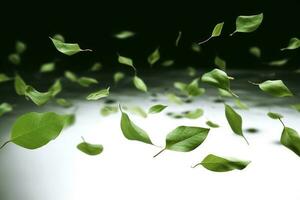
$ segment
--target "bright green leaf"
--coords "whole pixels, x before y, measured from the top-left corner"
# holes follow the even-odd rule
[[[134,32],[130,31],[122,31],[114,35],[115,38],[120,39],[126,39],[132,37],[136,35]]]
[[[148,63],[152,66],[153,65],[160,59],[160,55],[159,48],[156,49],[149,55],[147,59]]]
[[[64,74],[64,75],[69,81],[73,82],[77,82],[78,78],[77,77],[73,72],[69,71],[65,71]]]
[[[222,23],[218,23],[214,28],[212,32],[211,37],[216,37],[221,35],[222,30],[224,23],[225,22],[220,22]]]
[[[101,154],[103,150],[103,146],[99,144],[94,144],[88,143],[84,141],[84,142],[81,143],[77,145],[77,148],[82,152],[88,155],[91,155],[92,156]]]
[[[280,141],[282,145],[283,145],[292,151],[299,156],[300,156],[300,137],[296,130],[293,129],[288,127],[284,127],[281,137]]]
[[[287,47],[285,48],[280,49],[283,51],[284,50],[291,50],[296,49],[300,47],[300,40],[299,39],[294,37],[295,38],[291,38]]]
[[[59,40],[57,40],[53,38],[50,37],[50,38],[54,45],[57,50],[62,53],[66,55],[70,56],[82,51],[93,51],[89,49],[84,49],[84,50],[80,48],[80,46],[76,43],[65,43]]]
[[[7,103],[1,103],[0,106],[0,117],[7,113],[11,112],[13,110],[13,106],[11,104]]]
[[[51,72],[55,70],[55,63],[53,62],[48,62],[50,63],[45,63],[41,65],[40,70],[41,73],[46,73]]]
[[[133,83],[135,87],[139,90],[144,91],[142,92],[147,92],[147,87],[143,80],[137,76],[134,76],[133,79]]]
[[[77,83],[82,86],[84,87],[88,87],[93,84],[97,84],[98,82],[96,79],[88,77],[79,77],[81,78],[77,79]]]
[[[206,124],[207,125],[212,128],[218,128],[221,127],[217,124],[211,121],[207,121]]]
[[[191,119],[196,119],[201,117],[201,115],[202,117],[204,112],[203,109],[198,108],[198,109],[191,111],[190,111],[183,113],[183,117]]]
[[[85,98],[88,100],[98,100],[102,98],[106,97],[110,94],[109,93],[110,88],[108,87],[107,89],[103,89],[96,92],[94,92],[90,94]]]
[[[151,114],[159,113],[164,110],[164,109],[168,107],[168,106],[160,104],[156,104],[158,105],[154,105],[150,107],[148,113]]]
[[[257,85],[261,88],[260,89],[268,94],[269,94],[276,97],[289,97],[294,95],[292,93],[281,80],[269,80]]]
[[[57,98],[55,102],[59,105],[66,108],[72,107],[73,105],[71,102],[66,100],[67,99],[62,98],[58,98],[58,100]]]
[[[142,108],[138,106],[133,106],[135,107],[132,107],[129,109],[131,113],[132,113],[144,118],[147,118],[148,114],[147,116],[147,112],[143,111],[145,110],[143,109]]]
[[[236,30],[230,35],[234,35],[232,34],[239,32],[247,33],[255,31],[260,25],[262,23],[263,19],[263,13],[257,15],[243,16],[238,16],[236,20]]]

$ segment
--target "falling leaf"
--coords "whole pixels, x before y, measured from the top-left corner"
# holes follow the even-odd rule
[[[54,97],[62,91],[62,87],[60,79],[57,79],[50,87],[48,91],[51,92],[52,96],[53,97]]]
[[[72,126],[75,122],[76,118],[75,114],[67,114],[63,115],[65,119],[64,122],[64,128],[66,128]]]
[[[160,59],[160,55],[159,48],[156,49],[149,55],[147,59],[148,63],[152,66],[153,65]]]
[[[201,165],[205,168],[211,171],[218,172],[226,172],[234,170],[242,170],[247,167],[250,163],[252,161],[248,161],[231,158],[225,158],[221,157],[211,154],[209,154],[199,163],[194,166],[195,167]]]
[[[288,63],[289,59],[280,59],[282,60],[277,60],[266,63],[270,66],[273,66],[278,67],[282,66]]]
[[[151,106],[148,111],[149,114],[152,114],[159,113],[164,110],[164,109],[168,107],[168,106],[160,104],[156,104],[156,105]]]
[[[249,33],[255,31],[261,24],[263,20],[263,13],[257,15],[243,16],[238,16],[236,20],[236,30],[231,34],[229,35],[231,36],[236,33],[238,32]]]
[[[300,103],[296,104],[291,105],[291,109],[292,108],[298,111],[299,113],[300,111]]]
[[[127,65],[132,67],[133,66],[133,62],[131,58],[126,57],[119,55],[118,58],[118,62],[122,64]]]
[[[226,90],[218,88],[218,92],[219,96],[224,97],[233,97],[232,93],[231,93]]]
[[[210,129],[198,127],[184,126],[179,126],[169,133],[166,138],[166,144],[165,148],[155,155],[154,157],[158,156],[161,153],[166,150],[170,150],[182,152],[188,152],[193,150],[203,143],[206,138],[208,134]]]
[[[127,114],[121,110],[121,107],[120,109],[122,113],[121,120],[121,129],[123,134],[126,138],[130,140],[134,140],[142,142],[149,144],[153,144],[152,143],[147,133],[132,122]]]
[[[299,156],[300,156],[300,137],[296,130],[293,129],[288,127],[284,127],[281,137],[280,141],[282,145],[283,145],[292,151]]]
[[[57,50],[62,53],[66,55],[70,56],[83,51],[93,51],[90,49],[81,49],[79,45],[76,43],[65,43],[61,41],[50,37],[50,38],[54,45]]]
[[[222,70],[224,71],[226,68],[226,61],[217,56],[216,56],[214,60],[214,64]]]
[[[124,79],[125,75],[123,72],[116,72],[113,76],[114,81],[116,84],[123,79]]]
[[[269,80],[260,84],[256,84],[252,83],[255,85],[258,85],[260,89],[266,93],[276,97],[289,97],[294,95],[292,93],[281,80]]]
[[[60,34],[55,34],[52,38],[56,40],[58,40],[62,42],[66,42],[65,41],[64,37]]]
[[[217,124],[211,121],[206,121],[206,125],[207,125],[212,128],[218,128],[221,127]]]
[[[90,70],[96,72],[94,71],[98,71],[101,70],[103,66],[102,65],[100,62],[95,62],[90,69]]]
[[[71,102],[63,98],[59,98],[55,100],[56,103],[61,106],[67,108],[74,106],[73,105]]]
[[[201,46],[196,43],[192,43],[191,48],[194,52],[199,53],[202,51]]]
[[[108,89],[103,89],[96,92],[94,92],[90,94],[85,98],[88,100],[98,100],[102,98],[107,97],[109,94],[110,87],[106,88]]]
[[[282,48],[281,51],[286,50],[291,50],[296,49],[300,47],[300,40],[298,38],[294,37],[295,38],[291,38],[287,47],[286,48]]]
[[[62,130],[64,126],[64,116],[51,112],[41,113],[31,112],[23,115],[19,117],[13,125],[11,133],[9,142],[11,142],[28,149],[34,149],[39,148],[45,145],[58,136]]]
[[[199,108],[197,109],[196,109],[192,111],[190,111],[183,113],[183,117],[191,119],[196,119],[201,117],[201,115],[202,117],[204,112],[203,109]]]
[[[131,107],[129,110],[130,112],[144,118],[147,118],[148,114],[147,116],[147,112],[144,111],[144,109],[138,106],[133,106],[135,107]]]
[[[6,74],[2,73],[0,73],[0,83],[5,82],[12,80],[12,78],[7,76]]]
[[[179,45],[180,40],[182,36],[182,32],[180,31],[179,30],[178,35],[175,42],[175,46],[178,47]]]
[[[11,104],[7,103],[1,103],[0,106],[0,117],[7,113],[11,112],[13,110],[13,106]]]
[[[179,104],[183,104],[183,102],[181,98],[172,93],[169,93],[165,95],[167,96],[167,97],[170,102],[175,103],[181,105]]]
[[[275,119],[279,119],[283,118],[283,115],[279,114],[280,113],[268,112],[267,114],[270,118]]]
[[[232,108],[229,105],[225,104],[225,114],[228,122],[233,132],[238,135],[243,137],[247,143],[248,144],[249,144],[247,140],[243,134],[242,127],[242,119],[240,115]]]
[[[192,67],[188,67],[187,70],[188,75],[191,77],[192,77],[196,76],[197,72],[197,70],[196,69]]]
[[[103,146],[99,144],[94,144],[88,143],[84,141],[83,142],[77,145],[77,149],[78,149],[82,152],[88,155],[91,155],[92,156],[101,154],[103,150]]]
[[[250,47],[249,52],[249,53],[258,58],[262,57],[261,56],[261,51],[259,47],[253,46],[254,47]]]
[[[212,32],[210,37],[207,39],[197,44],[199,44],[199,45],[209,41],[211,38],[220,36],[221,34],[224,23],[225,22],[220,22],[222,23],[218,23],[217,26],[216,24]]]
[[[51,72],[55,70],[55,63],[53,62],[48,62],[50,63],[45,63],[41,65],[40,70],[41,73],[46,73]]]
[[[248,110],[249,109],[248,105],[243,102],[239,99],[235,99],[234,103],[235,101],[235,106],[240,109]]]
[[[173,60],[166,60],[162,62],[161,65],[161,66],[165,67],[169,67],[173,65],[174,65],[175,61]]]
[[[16,51],[16,53],[20,55],[21,54],[22,54],[26,51],[27,47],[27,46],[24,42],[20,41],[16,41],[15,47]]]
[[[65,71],[64,76],[69,80],[72,82],[77,82],[78,78],[77,77],[73,72],[69,71]]]
[[[77,79],[78,84],[84,87],[88,87],[93,84],[97,84],[98,82],[96,79],[88,77],[79,77],[81,78]]]
[[[15,65],[19,65],[21,62],[21,58],[19,54],[13,53],[8,56],[8,60],[13,64]]]
[[[123,31],[122,31],[114,35],[115,38],[120,39],[125,39],[130,38],[136,35],[135,33],[131,31],[125,31],[127,30]]]
[[[102,116],[107,116],[111,114],[117,113],[118,111],[118,107],[116,106],[105,106],[101,108],[100,112]]]
[[[15,77],[14,85],[16,93],[19,95],[25,95],[27,85],[26,84],[22,78],[17,74]]]
[[[147,92],[147,87],[143,80],[137,76],[134,76],[133,79],[133,83],[135,87],[139,90],[144,91],[142,92]]]

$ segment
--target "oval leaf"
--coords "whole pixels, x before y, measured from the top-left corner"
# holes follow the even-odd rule
[[[147,92],[147,87],[143,80],[137,76],[134,76],[133,79],[134,86],[139,90],[144,91],[142,92]]]
[[[285,48],[280,49],[283,51],[284,50],[291,50],[296,49],[300,47],[300,40],[297,38],[291,38],[287,47]]]
[[[66,55],[70,56],[82,51],[93,51],[89,49],[82,50],[78,44],[76,43],[65,43],[61,41],[50,37],[50,38],[54,45],[57,50],[62,53]]]
[[[156,104],[158,105],[155,105],[149,108],[149,109],[148,113],[151,114],[159,113],[165,109],[166,107],[167,109],[167,106],[160,104]]]
[[[289,97],[294,95],[292,93],[281,80],[269,80],[257,85],[259,86],[259,88],[263,91],[273,96],[278,97]]]
[[[293,129],[288,127],[284,127],[281,137],[280,141],[282,145],[283,145],[292,151],[299,156],[300,156],[300,137],[296,130]]]
[[[232,35],[237,32],[240,32],[247,33],[255,31],[260,25],[262,23],[263,17],[263,13],[257,15],[243,16],[238,16],[236,20],[236,30],[230,35]]]
[[[149,55],[147,61],[148,59],[148,62],[151,66],[155,64],[160,58],[160,55],[159,48],[158,48],[153,51],[155,52],[153,52]]]
[[[102,98],[107,97],[109,94],[109,89],[111,88],[107,87],[109,88],[105,89],[89,94],[86,98],[88,100],[98,100]]]
[[[88,155],[94,156],[95,155],[99,155],[103,150],[103,146],[99,144],[94,144],[88,143],[84,141],[84,142],[81,143],[77,145],[77,148],[82,152]]]

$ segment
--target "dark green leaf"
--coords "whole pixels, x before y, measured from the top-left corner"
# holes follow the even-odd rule
[[[268,112],[267,114],[270,118],[275,119],[279,119],[283,118],[283,115],[279,114],[280,113]]]
[[[219,68],[222,70],[225,70],[226,68],[226,61],[217,56],[216,56],[214,60],[214,64]]]
[[[88,143],[84,141],[84,142],[81,143],[77,145],[77,148],[82,152],[88,155],[91,155],[92,156],[101,154],[103,150],[103,146],[99,144],[94,144]]]
[[[214,128],[218,128],[221,127],[217,124],[211,121],[207,121],[206,123],[209,127]]]

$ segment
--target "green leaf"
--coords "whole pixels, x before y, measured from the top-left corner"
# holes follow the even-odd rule
[[[198,109],[191,111],[185,112],[183,115],[183,117],[191,119],[196,119],[201,117],[201,115],[202,117],[204,112],[203,109],[198,108]]]
[[[288,63],[289,59],[282,59],[280,60],[276,60],[266,63],[270,66],[273,66],[278,67],[282,66]]]
[[[50,92],[52,93],[52,97],[54,97],[62,91],[62,87],[60,79],[57,79],[49,89],[49,93]]]
[[[88,100],[98,100],[102,98],[107,97],[109,94],[110,87],[106,88],[108,89],[103,89],[96,92],[94,92],[90,94],[85,98]]]
[[[16,41],[15,47],[17,55],[18,54],[22,54],[26,51],[27,47],[25,43],[21,41]]]
[[[139,90],[144,91],[142,92],[147,92],[147,87],[143,80],[137,76],[134,76],[133,79],[133,83],[135,87]]]
[[[14,84],[15,90],[18,95],[25,95],[27,85],[26,84],[22,78],[18,75],[16,75],[15,78]]]
[[[186,92],[187,92],[189,96],[200,96],[204,94],[205,93],[205,89],[203,88],[199,88],[199,83],[198,85],[199,79],[198,77],[197,79],[195,79],[190,83],[188,84],[186,88]]]
[[[292,93],[281,80],[269,80],[257,85],[261,88],[260,89],[268,94],[269,94],[276,97],[289,97],[294,95]]]
[[[149,144],[153,144],[152,143],[147,133],[132,122],[127,114],[121,110],[122,114],[121,119],[121,129],[123,134],[126,138],[130,140],[134,140],[142,142]]]
[[[12,128],[11,134],[10,141],[22,147],[29,149],[34,149],[39,148],[45,145],[58,136],[62,130],[64,126],[65,121],[65,117],[52,112],[42,113],[31,112],[23,115],[17,119]]]
[[[101,154],[103,150],[103,146],[99,144],[94,144],[88,143],[84,141],[84,142],[81,143],[77,145],[77,148],[82,152],[88,155],[91,155],[92,156]]]
[[[173,103],[178,104],[180,104],[178,105],[183,104],[183,102],[181,98],[172,93],[170,93],[166,94],[166,95],[168,99],[168,101],[172,102]]]
[[[300,103],[296,104],[291,105],[291,109],[292,108],[298,111],[299,113],[300,111]]]
[[[178,47],[179,45],[180,40],[182,36],[182,32],[180,31],[179,30],[178,35],[175,42],[175,46]]]
[[[66,108],[72,107],[73,105],[71,102],[66,100],[67,99],[62,98],[58,98],[58,100],[57,98],[55,102],[59,105]]]
[[[20,55],[16,53],[13,53],[8,56],[8,60],[13,64],[15,65],[19,65],[21,63],[21,59]]]
[[[143,108],[142,110],[142,108],[138,106],[133,106],[135,107],[132,107],[129,109],[131,113],[132,113],[144,118],[147,118],[147,114],[144,110]]]
[[[64,37],[60,34],[55,34],[52,38],[56,40],[58,40],[62,42],[66,42],[65,41]]]
[[[206,138],[208,134],[210,129],[198,127],[184,126],[179,126],[176,128],[167,135],[166,140],[166,145],[164,149],[163,149],[153,157],[157,156],[165,150],[170,150],[182,152],[188,152],[193,150],[203,143]]]
[[[201,79],[203,83],[204,82],[211,85],[221,89],[225,90],[235,96],[237,96],[231,91],[230,86],[230,79],[233,79],[227,75],[224,71],[217,69],[215,69],[211,71],[204,74],[203,75]]]
[[[263,13],[257,15],[243,16],[238,16],[236,20],[236,29],[231,35],[231,36],[235,33],[240,32],[247,33],[255,31],[260,25],[262,23],[263,19]]]
[[[218,23],[214,28],[212,32],[211,37],[216,37],[221,35],[222,30],[224,23],[225,22],[220,22],[222,23]]]
[[[191,46],[192,51],[197,52],[195,53],[200,53],[202,51],[201,46],[200,47],[197,43],[193,43]]]
[[[45,92],[40,92],[36,90],[36,89],[31,86],[27,85],[26,87],[25,96],[31,99],[36,105],[41,106],[45,104],[53,97],[53,93],[51,91]]]
[[[41,73],[46,73],[51,72],[55,70],[55,63],[53,62],[48,62],[50,63],[45,63],[41,65],[40,70]]]
[[[7,113],[11,112],[13,110],[13,106],[11,104],[7,103],[1,103],[0,106],[0,117]]]
[[[96,72],[94,71],[98,71],[101,70],[103,66],[102,65],[100,62],[95,62],[90,69],[90,70]]]
[[[111,114],[117,113],[118,111],[118,107],[116,106],[107,106],[109,105],[102,107],[100,111],[100,112],[102,116],[107,116]]]
[[[76,119],[76,118],[75,114],[67,114],[63,115],[65,117],[64,124],[64,128],[66,128],[74,124]]]
[[[6,74],[2,73],[0,73],[0,83],[5,82],[12,80],[12,78],[7,76]]]
[[[248,105],[243,102],[239,99],[235,99],[235,106],[240,109],[248,110],[249,109]]]
[[[174,82],[174,84],[173,84],[175,88],[176,88],[182,92],[186,92],[187,84],[182,82]]]
[[[50,38],[54,45],[57,50],[62,53],[66,55],[70,56],[83,51],[93,51],[90,49],[84,49],[84,50],[80,48],[80,46],[76,43],[65,43],[61,41],[50,37]]]
[[[222,70],[225,70],[226,68],[226,61],[217,56],[216,56],[214,60],[214,64]]]
[[[286,48],[282,48],[281,51],[286,50],[291,50],[296,49],[300,47],[300,40],[298,38],[294,37],[295,38],[291,38],[287,47]]]
[[[97,84],[98,82],[96,79],[88,77],[79,77],[81,78],[77,79],[77,83],[82,86],[84,87],[88,87],[93,84]]]
[[[127,30],[123,31],[122,31],[114,35],[115,38],[120,39],[126,39],[132,37],[136,35],[135,33],[131,31],[125,31]]]
[[[300,156],[300,137],[296,130],[293,129],[288,127],[284,127],[281,137],[280,141],[282,145],[283,145],[292,151],[299,156]]]
[[[283,115],[279,114],[280,113],[268,112],[267,114],[270,118],[275,119],[279,119],[283,118]]]
[[[191,67],[187,67],[187,72],[190,77],[192,77],[196,76],[197,72],[197,70],[195,68]]]
[[[160,104],[156,104],[158,105],[154,105],[150,107],[148,113],[151,114],[159,113],[164,110],[164,109],[168,107],[168,106]]]
[[[207,121],[206,124],[207,125],[212,128],[218,128],[221,127],[217,124],[211,121]]]
[[[64,75],[69,81],[73,82],[77,82],[78,78],[77,77],[73,72],[69,71],[65,71],[64,74]]]
[[[261,56],[261,52],[260,48],[259,48],[255,46],[251,47],[250,46],[249,53],[258,58],[262,57]]]
[[[153,65],[160,59],[160,55],[159,48],[156,49],[149,55],[147,59],[148,63],[152,66]]]
[[[175,61],[173,60],[166,60],[162,62],[161,65],[161,66],[165,67],[169,67],[173,65],[174,65]]]
[[[240,115],[232,108],[229,105],[225,104],[225,114],[228,122],[233,132],[238,135],[243,137],[248,144],[249,144],[247,140],[243,134],[242,127],[242,119]]]
[[[119,55],[118,58],[118,62],[125,65],[133,67],[133,62],[131,58],[126,57]]]
[[[225,158],[221,157],[211,154],[210,154],[206,156],[201,162],[194,166],[195,167],[199,165],[201,165],[205,168],[211,171],[218,172],[226,172],[234,170],[242,170],[247,167],[250,163],[252,161],[248,161],[230,158]]]
[[[117,84],[120,80],[124,79],[125,75],[123,72],[116,72],[113,76],[114,82]]]
[[[233,97],[232,93],[231,93],[226,90],[218,88],[218,92],[219,96],[224,97]]]

